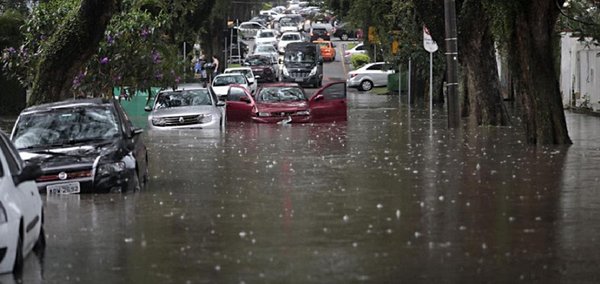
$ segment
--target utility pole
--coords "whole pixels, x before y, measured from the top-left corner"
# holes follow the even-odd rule
[[[447,67],[447,75],[448,113],[448,128],[460,128],[460,108],[458,92],[458,55],[457,32],[456,9],[455,0],[444,0],[445,16],[446,51]]]

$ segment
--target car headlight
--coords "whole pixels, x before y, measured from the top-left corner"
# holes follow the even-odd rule
[[[152,124],[156,126],[165,126],[166,124],[166,120],[163,118],[152,118]]]
[[[317,71],[318,69],[316,65],[311,71],[309,76],[313,76],[317,74]]]
[[[308,116],[310,115],[310,111],[309,110],[305,110],[303,111],[299,111],[295,113],[296,115],[301,116]]]
[[[212,114],[203,114],[198,116],[198,122],[201,123],[208,123],[212,121]]]
[[[282,69],[283,75],[288,76],[289,76],[289,73],[286,67],[284,65]]]
[[[8,218],[7,213],[2,203],[0,201],[0,224],[3,224],[8,222]]]
[[[272,116],[271,113],[265,112],[258,112],[257,115],[259,117],[268,117]]]
[[[98,167],[97,171],[97,175],[102,176],[111,175],[109,174],[118,173],[124,171],[126,167],[125,162],[121,161],[118,162],[102,164]]]

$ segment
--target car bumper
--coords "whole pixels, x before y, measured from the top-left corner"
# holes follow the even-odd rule
[[[297,83],[301,85],[302,85],[313,84],[311,85],[318,84],[321,80],[321,76],[319,75],[315,75],[307,77],[292,77],[283,75],[282,77],[282,81],[288,83]]]
[[[257,123],[275,124],[278,123],[282,122],[282,121],[291,119],[292,120],[287,123],[307,123],[311,122],[311,120],[310,116],[280,116],[276,117],[252,117],[252,120]]]
[[[16,247],[18,239],[18,222],[10,222],[0,225],[0,236],[3,236],[0,239],[0,273],[8,273],[12,271],[16,254]]]
[[[52,186],[73,183],[78,183],[80,188],[80,193],[90,193],[113,192],[124,192],[133,186],[130,184],[134,179],[134,175],[137,175],[134,169],[127,169],[120,173],[117,173],[107,176],[93,178],[82,178],[63,181],[41,182],[37,182],[38,190],[41,194],[48,194],[48,186]]]
[[[346,83],[348,87],[350,87],[355,88],[360,86],[362,80],[358,77],[360,76],[356,76],[356,77],[348,79],[347,79]]]
[[[151,121],[148,121],[148,130],[151,131],[164,131],[173,130],[196,129],[219,129],[220,127],[220,118],[211,120],[209,123],[199,124],[179,125],[161,126],[153,125]]]

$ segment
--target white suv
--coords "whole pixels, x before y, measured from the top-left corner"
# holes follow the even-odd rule
[[[31,165],[25,166],[18,152],[5,134],[0,131],[0,273],[7,273],[12,271],[18,273],[22,270],[25,256],[32,250],[41,251],[45,245],[45,237],[43,227],[43,207],[35,179],[41,176],[42,172],[39,165]]]

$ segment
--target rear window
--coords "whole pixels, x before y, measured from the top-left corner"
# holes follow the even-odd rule
[[[284,35],[281,40],[285,41],[298,40],[300,39],[299,35],[295,34],[286,34],[288,35]]]

